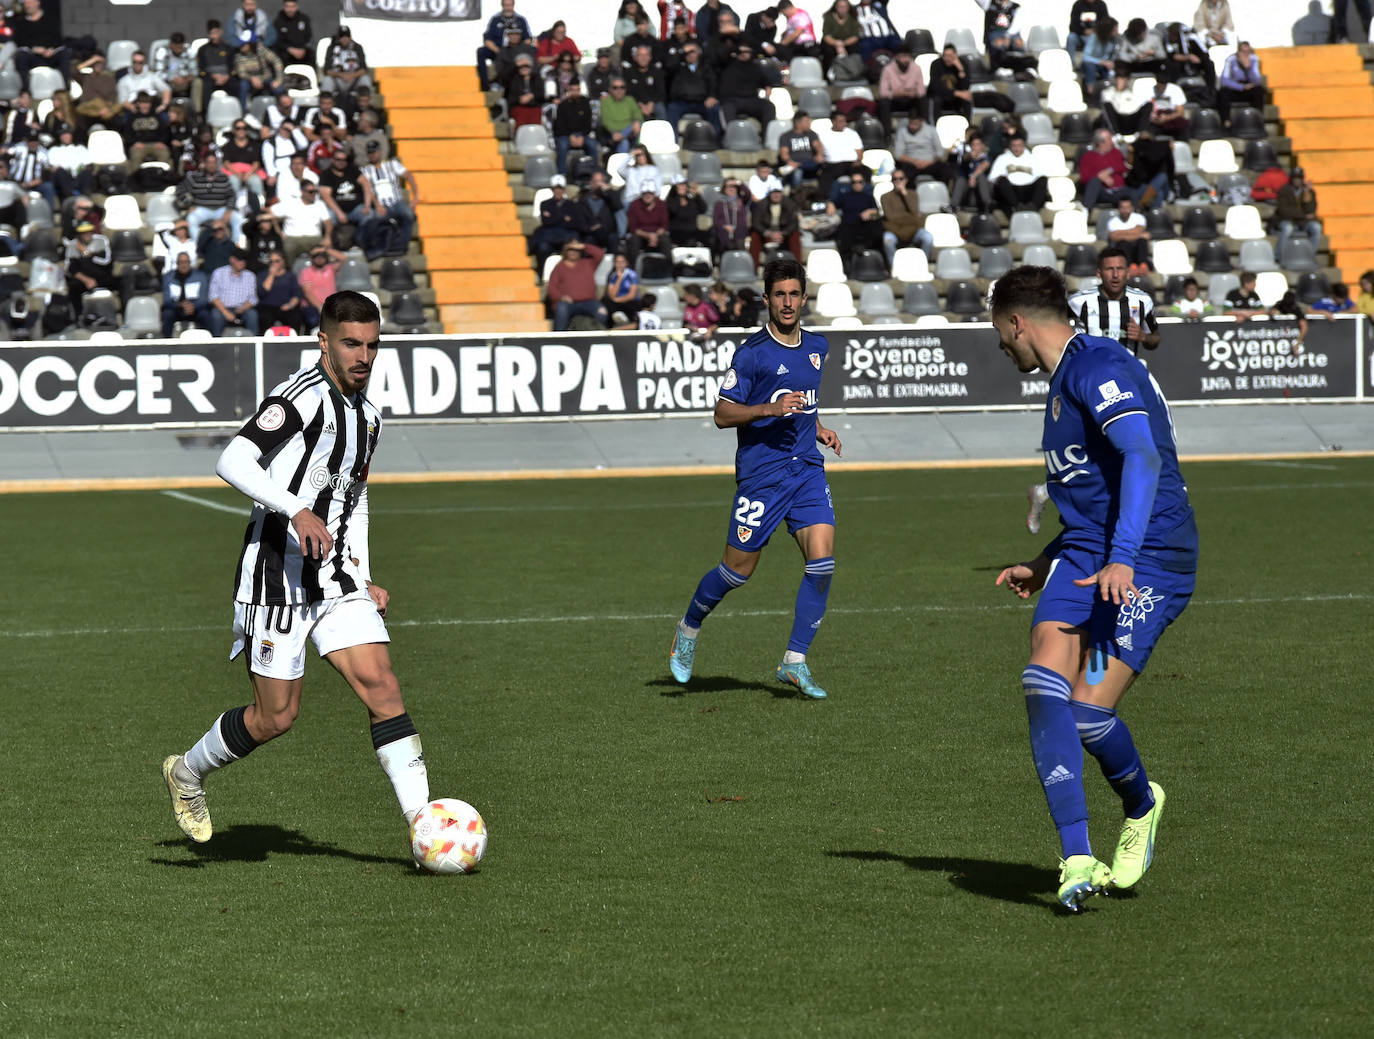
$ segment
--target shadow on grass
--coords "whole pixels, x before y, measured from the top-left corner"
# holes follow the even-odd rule
[[[684,685],[669,677],[650,680],[644,684],[649,688],[659,688],[662,696],[675,698],[690,694],[752,690],[768,692],[776,698],[804,698],[794,689],[779,682],[770,684],[751,680],[744,680],[725,675],[706,677],[694,677]]]
[[[183,839],[158,842],[160,848],[181,848],[190,852],[192,857],[183,859],[151,858],[152,864],[185,868],[200,868],[213,863],[264,862],[270,854],[305,856],[328,856],[371,864],[401,866],[413,872],[414,868],[410,859],[357,853],[334,845],[315,841],[300,832],[273,825],[250,824],[233,826],[215,833],[210,842],[199,844]]]
[[[854,851],[828,851],[829,856],[876,862],[896,862],[918,871],[944,874],[952,885],[971,894],[1057,911],[1058,907],[1053,897],[1058,885],[1057,870],[1027,864],[952,857],[905,856],[886,851]]]

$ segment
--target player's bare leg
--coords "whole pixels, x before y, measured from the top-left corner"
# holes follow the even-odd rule
[[[794,535],[805,562],[805,571],[797,596],[793,628],[786,651],[776,673],[778,680],[797,689],[802,695],[811,699],[826,699],[828,694],[814,681],[806,661],[806,652],[823,618],[834,565],[833,557],[835,530],[834,525],[817,523],[798,529]]]
[[[380,765],[390,781],[407,824],[429,800],[430,795],[425,760],[419,735],[403,704],[399,682],[393,670],[386,643],[366,643],[330,652],[325,658],[349,684],[368,711],[374,748]]]
[[[743,551],[727,543],[720,564],[701,579],[684,616],[675,626],[669,661],[670,671],[675,680],[684,684],[689,681],[694,667],[695,649],[701,625],[728,592],[743,585],[753,573],[758,563],[761,551]]]

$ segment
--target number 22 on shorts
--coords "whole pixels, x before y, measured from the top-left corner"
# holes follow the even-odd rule
[[[758,528],[766,504],[761,500],[753,500],[741,495],[737,500],[738,506],[734,514],[734,518],[737,523],[746,525],[752,528]]]

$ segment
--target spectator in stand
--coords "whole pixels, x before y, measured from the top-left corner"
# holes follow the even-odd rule
[[[528,57],[533,64],[537,58],[537,48],[522,38],[520,29],[516,28],[510,31],[503,47],[498,51],[491,68],[490,79],[491,85],[499,85],[509,78],[515,67],[515,60],[523,55]]]
[[[636,145],[632,151],[631,163],[622,169],[621,176],[625,183],[622,192],[622,200],[627,207],[647,189],[657,193],[664,185],[662,172],[652,161],[651,155],[643,145]]]
[[[336,150],[331,159],[330,166],[319,174],[319,193],[321,199],[329,209],[336,229],[334,244],[338,248],[345,244],[342,239],[346,236],[348,244],[364,239],[363,226],[368,219],[368,212],[372,205],[370,184],[351,160],[349,153],[343,150]]]
[[[408,251],[415,224],[415,212],[405,198],[404,189],[408,187],[412,202],[418,204],[421,200],[418,184],[413,174],[397,158],[383,159],[380,148],[368,143],[368,164],[360,171],[369,181],[376,219],[370,227],[363,246],[370,260],[382,255],[400,256]]]
[[[781,54],[776,43],[778,20],[778,11],[776,7],[769,6],[746,17],[741,33],[741,38],[749,40],[759,55],[781,61]]]
[[[241,39],[234,59],[233,74],[238,84],[238,94],[242,109],[247,111],[254,96],[279,94],[283,88],[283,67],[277,55],[261,43],[249,37]]]
[[[703,44],[709,44],[716,34],[718,20],[723,13],[727,13],[738,22],[738,16],[732,7],[720,0],[706,0],[702,7],[697,10],[691,29]]]
[[[168,119],[164,113],[154,110],[154,96],[144,93],[137,96],[134,108],[122,117],[119,128],[126,152],[126,169],[131,174],[147,161],[171,163],[171,138]]]
[[[557,99],[566,95],[568,87],[575,81],[581,89],[582,79],[578,64],[571,54],[565,52],[557,56],[552,66],[545,70],[546,86],[546,95]]]
[[[1088,40],[1082,54],[1080,73],[1085,100],[1094,105],[1103,85],[1112,79],[1119,45],[1119,27],[1116,19],[1108,17],[1098,21],[1093,34]]]
[[[1235,29],[1228,0],[1201,0],[1195,14],[1193,22],[1193,31],[1206,47],[1234,44],[1235,40]]]
[[[627,234],[625,242],[625,251],[631,263],[636,265],[641,251],[650,251],[670,255],[672,244],[667,206],[659,199],[656,191],[652,186],[646,185],[638,198],[629,204],[627,216]]]
[[[883,196],[881,208],[883,223],[882,243],[890,270],[896,250],[900,247],[913,246],[922,249],[929,259],[933,259],[933,237],[924,228],[924,218],[920,211],[916,194],[903,171],[899,169],[892,173],[892,190]]]
[[[1181,23],[1175,22],[1169,25],[1164,36],[1165,54],[1168,65],[1164,78],[1174,81],[1187,77],[1200,77],[1206,80],[1208,88],[1215,89],[1215,68],[1203,46],[1187,27]]]
[[[595,272],[604,252],[599,247],[573,239],[563,245],[561,261],[554,266],[546,286],[546,297],[553,309],[553,331],[558,332],[567,331],[573,318],[579,316],[590,317],[604,328],[609,323],[606,309],[598,300]]]
[[[26,192],[36,192],[44,197],[51,210],[56,211],[59,205],[55,188],[52,179],[52,169],[48,152],[34,132],[28,132],[23,140],[13,146],[9,154],[9,177]]]
[[[322,246],[312,251],[309,262],[301,271],[297,277],[307,308],[308,322],[315,325],[318,321],[318,312],[323,306],[325,300],[336,291],[336,277],[338,269],[342,264],[344,257],[342,253],[336,254]],[[316,314],[313,318],[309,318],[310,310]]]
[[[231,254],[237,247],[230,235],[226,219],[220,218],[211,222],[209,234],[198,242],[198,249],[201,259],[201,269],[209,278],[217,270],[227,265]]]
[[[964,151],[959,161],[958,175],[954,179],[951,191],[951,207],[956,213],[963,208],[966,198],[972,194],[978,213],[990,213],[993,207],[993,195],[990,176],[991,160],[983,136],[975,132],[970,135],[967,142],[968,146]]]
[[[682,174],[674,177],[672,188],[664,204],[668,211],[669,237],[674,246],[710,248],[711,236],[701,225],[709,220],[706,204],[693,185],[689,183]]]
[[[327,122],[322,125],[317,139],[309,145],[305,155],[307,167],[318,176],[331,167],[333,155],[343,153],[343,147],[335,138],[335,126]]]
[[[758,159],[756,166],[756,172],[752,175],[747,183],[748,194],[751,201],[756,204],[764,200],[774,187],[783,187],[782,182],[775,174],[770,160],[765,156]]]
[[[258,9],[257,0],[241,0],[241,6],[230,16],[228,33],[230,40],[239,41],[246,36],[251,37],[254,42],[259,42],[270,48],[276,43],[276,31],[266,13]]]
[[[1115,207],[1119,199],[1134,194],[1127,186],[1127,167],[1125,155],[1116,146],[1111,133],[1105,129],[1099,129],[1094,133],[1093,146],[1082,153],[1078,163],[1078,176],[1082,191],[1083,204],[1091,220],[1093,209],[1099,204]]]
[[[191,257],[183,251],[176,256],[171,269],[162,276],[162,333],[164,338],[173,338],[176,324],[181,323],[189,327],[209,329],[209,312],[208,281],[203,273],[193,269]]]
[[[1183,286],[1183,295],[1172,304],[1168,311],[1170,315],[1188,321],[1197,321],[1214,313],[1214,307],[1200,296],[1198,282],[1191,276],[1185,279]]]
[[[625,39],[636,32],[636,24],[642,18],[648,17],[641,4],[636,0],[622,0],[616,19],[613,26],[612,37],[615,44],[618,48]]]
[[[1124,72],[1130,75],[1152,75],[1157,77],[1163,75],[1166,67],[1163,41],[1158,32],[1147,24],[1143,18],[1138,17],[1131,20],[1118,40],[1118,49],[1114,73]]]
[[[270,256],[267,268],[257,275],[258,308],[260,325],[265,330],[277,327],[286,327],[296,334],[303,334],[318,321],[318,316],[313,323],[307,318],[305,301],[299,284],[280,251],[274,251]]]
[[[157,259],[160,252],[163,257],[163,269],[175,268],[177,260],[183,253],[187,255],[190,265],[195,268],[199,258],[199,252],[195,240],[190,237],[189,227],[185,218],[178,218],[170,228],[159,226],[155,231],[153,250],[153,259]]]
[[[672,33],[667,41],[663,41],[658,50],[658,57],[666,69],[680,62],[684,48],[689,44],[695,44],[699,47],[705,47],[705,42],[691,31],[685,19],[679,19],[674,21]]]
[[[1158,138],[1147,129],[1141,129],[1132,147],[1131,164],[1126,183],[1136,191],[1137,207],[1143,211],[1156,204],[1167,202],[1171,194],[1175,170],[1172,146],[1168,140]]]
[[[935,120],[945,114],[960,114],[969,120],[972,112],[972,92],[969,78],[955,47],[948,44],[943,48],[940,56],[932,61],[927,79],[928,83],[927,93],[930,100],[930,119]]]
[[[614,242],[619,240],[625,233],[625,216],[619,193],[609,185],[607,174],[601,170],[594,170],[587,185],[580,193],[578,201],[586,209],[587,232],[583,240],[595,243],[605,250]]]
[[[97,122],[108,126],[123,113],[118,98],[118,87],[114,73],[109,70],[103,53],[97,51],[76,67],[82,91],[80,101],[76,104],[75,111],[81,118],[82,137]]]
[[[1280,165],[1274,164],[1260,172],[1251,185],[1251,197],[1254,202],[1275,202],[1279,191],[1289,182],[1287,173]]]
[[[360,167],[366,162],[374,144],[384,160],[389,158],[389,146],[384,131],[378,128],[375,116],[370,112],[363,112],[359,119],[357,128],[348,141],[354,163]]]
[[[117,97],[127,113],[134,111],[138,98],[144,94],[154,96],[157,112],[165,111],[171,100],[171,86],[148,67],[146,54],[140,50],[131,55],[129,70],[117,80]]]
[[[877,107],[877,116],[885,132],[892,130],[892,112],[910,113],[914,112],[925,113],[927,92],[923,73],[908,50],[898,50],[890,62],[885,65],[879,77]]]
[[[815,56],[819,54],[820,48],[813,22],[809,14],[789,0],[779,0],[776,6],[779,14],[786,22],[777,46],[779,59],[790,62],[794,56]]]
[[[1275,253],[1281,261],[1285,244],[1295,231],[1304,231],[1316,249],[1322,234],[1322,225],[1316,217],[1317,201],[1314,189],[1306,182],[1304,169],[1294,166],[1289,173],[1289,182],[1278,190],[1275,205],[1274,220],[1278,235]]]
[[[198,50],[195,57],[198,73],[198,80],[193,86],[192,101],[198,110],[203,114],[214,91],[221,90],[233,97],[238,95],[238,85],[233,74],[235,59],[235,47],[226,42],[221,24],[212,18],[206,24],[207,40]]]
[[[1302,345],[1308,332],[1308,323],[1306,319],[1306,312],[1298,300],[1294,290],[1289,289],[1267,312],[1271,318],[1279,318],[1284,315],[1297,323],[1299,334],[1293,349],[1294,354],[1302,352]]]
[[[882,247],[884,227],[882,213],[869,185],[867,169],[857,164],[850,173],[847,191],[843,182],[837,182],[831,193],[832,200],[827,203],[827,212],[840,216],[840,223],[836,238],[839,251],[847,270],[856,248],[878,249]]]
[[[818,136],[811,128],[811,119],[807,113],[799,110],[793,114],[791,131],[783,133],[779,140],[779,166],[777,171],[779,178],[794,190],[800,187],[804,178],[816,178],[826,159],[824,147]]]
[[[902,39],[891,20],[884,0],[860,0],[854,11],[860,27],[859,54],[867,65],[880,52],[902,53]]]
[[[587,209],[567,196],[565,176],[556,174],[551,181],[551,196],[541,201],[539,213],[540,224],[531,234],[529,240],[531,254],[535,256],[537,269],[542,272],[547,257],[561,250],[563,245],[572,240],[580,240],[586,226]]]
[[[76,224],[76,237],[67,243],[65,255],[66,282],[68,295],[75,306],[85,294],[98,289],[115,290],[116,282],[112,268],[112,257],[109,239],[103,234],[97,233],[92,221],[86,220]]]
[[[223,170],[241,185],[247,185],[259,196],[263,195],[265,188],[262,161],[262,141],[250,135],[248,124],[242,119],[236,119],[232,125],[229,137],[220,146],[221,163]]]
[[[632,141],[637,138],[641,127],[641,111],[633,97],[628,96],[626,80],[623,76],[618,75],[610,81],[608,95],[600,100],[601,139],[611,152],[628,152]]]
[[[657,60],[662,41],[653,26],[648,14],[641,13],[636,20],[635,31],[621,41],[619,56],[622,70],[630,64],[634,49],[639,46],[648,46]]]
[[[666,82],[662,67],[655,61],[652,48],[641,45],[634,48],[631,57],[631,63],[624,76],[629,96],[636,102],[640,113],[640,121],[666,118],[666,101],[667,97]]]
[[[1148,126],[1152,106],[1148,101],[1142,102],[1128,73],[1118,65],[1114,72],[1112,84],[1103,88],[1098,98],[1102,113],[1097,124],[1115,135],[1136,134],[1141,126]]]
[[[1105,0],[1075,0],[1071,8],[1065,46],[1071,57],[1076,58],[1086,44],[1098,20],[1108,17],[1108,11]]]
[[[60,123],[55,129],[56,143],[48,149],[48,158],[52,168],[52,182],[58,196],[64,200],[73,196],[90,192],[92,179],[89,149],[83,144],[76,143],[73,127],[67,123]]]
[[[609,85],[612,79],[620,73],[612,63],[611,49],[604,47],[597,50],[595,65],[586,73],[586,94],[590,100],[600,101],[609,91]]]
[[[516,57],[514,69],[503,82],[511,123],[516,126],[539,123],[542,118],[542,108],[544,101],[544,78],[535,70],[533,60],[527,55],[522,54]]]
[[[212,153],[205,158],[200,169],[191,171],[186,174],[176,195],[179,200],[184,196],[189,204],[188,221],[191,237],[199,241],[202,225],[209,221],[221,222],[227,220],[231,229],[231,238],[238,239],[242,228],[242,217],[236,207],[236,192],[228,176],[220,170],[218,157]]]
[[[533,35],[526,19],[514,11],[514,0],[500,0],[500,10],[489,19],[483,35],[482,45],[477,50],[477,67],[481,89],[487,91],[493,81],[492,68],[500,51],[506,46],[509,38],[514,34],[517,42],[532,45]]]
[[[274,99],[272,105],[267,108],[264,135],[276,132],[283,121],[288,121],[296,126],[300,126],[304,114],[302,110],[287,93],[280,93]]]
[[[267,138],[262,145],[262,160],[265,173],[265,193],[268,199],[294,196],[300,194],[295,184],[305,176],[314,179],[312,174],[305,174],[306,166],[305,159],[308,146],[304,135],[290,121],[282,121],[276,133]],[[299,166],[292,165],[298,160]]]
[[[657,0],[657,5],[660,15],[659,36],[660,40],[667,40],[672,33],[672,28],[675,21],[680,18],[685,21],[689,30],[694,32],[694,17],[686,3],[681,0]]]
[[[60,11],[46,9],[40,0],[22,0],[22,11],[18,17],[11,15],[6,22],[6,27],[12,31],[11,41],[17,49],[14,56],[14,64],[24,85],[27,89],[31,69],[40,66],[56,68],[62,75],[64,82],[70,83],[69,70],[71,52],[63,36]]]
[[[713,335],[719,326],[721,317],[715,306],[704,297],[700,286],[696,284],[687,284],[682,289],[683,311],[683,319],[685,326],[691,330],[692,339],[705,339]]]
[[[1177,84],[1161,80],[1156,82],[1151,96],[1148,102],[1150,109],[1148,117],[1148,125],[1155,134],[1185,139],[1189,126],[1189,120],[1184,107],[1186,98],[1182,90]]]
[[[536,53],[538,64],[542,67],[552,67],[561,54],[570,54],[574,61],[581,61],[581,52],[573,39],[567,35],[566,23],[561,19],[554,22],[547,34],[541,34],[536,44]]]
[[[1245,105],[1263,111],[1265,102],[1265,83],[1260,68],[1260,59],[1254,52],[1249,42],[1242,41],[1234,54],[1227,57],[1219,81],[1217,96],[1218,110],[1226,126],[1230,127],[1230,111],[1233,106]]]
[[[769,77],[760,63],[756,62],[752,45],[746,41],[739,41],[735,51],[735,58],[721,70],[718,81],[718,95],[720,99],[722,120],[726,122],[741,116],[749,116],[758,121],[761,131],[777,116],[774,104],[764,96],[770,85]]]
[[[640,308],[639,295],[639,281],[637,273],[630,267],[627,257],[622,253],[616,253],[613,259],[613,267],[608,274],[602,301],[607,312],[614,315],[617,311],[625,315],[625,320],[633,320]]]
[[[39,130],[37,115],[31,96],[27,90],[21,90],[16,98],[12,101],[8,112],[4,112],[4,135],[6,143],[18,143]]]
[[[227,264],[216,269],[209,279],[210,312],[209,318],[211,333],[220,337],[226,327],[241,327],[256,335],[260,329],[257,310],[257,279],[247,268],[247,253],[235,247],[230,253]]]
[[[332,246],[333,223],[329,208],[319,197],[318,185],[309,181],[302,181],[298,198],[281,200],[274,208],[275,214],[282,223],[282,233],[285,240],[285,252],[288,262],[293,262],[300,254],[311,251],[318,245]]]
[[[1235,318],[1238,322],[1247,320],[1253,317],[1267,314],[1268,310],[1255,290],[1257,282],[1257,275],[1249,270],[1241,273],[1238,287],[1227,294],[1225,304],[1226,312]]]
[[[821,49],[823,67],[828,71],[838,57],[842,57],[850,53],[851,49],[857,54],[860,37],[860,30],[849,0],[836,0],[822,18]]]
[[[592,105],[583,95],[580,81],[574,80],[568,84],[566,94],[557,102],[552,121],[552,131],[554,136],[558,174],[564,177],[568,176],[568,154],[573,149],[578,149],[596,161],[600,150],[594,132]]]
[[[1011,59],[1012,54],[1019,58],[1025,55],[1025,43],[1016,23],[1020,5],[1013,0],[989,0],[984,6],[984,40],[991,69],[995,71],[1004,68],[1017,68],[1022,61]]]
[[[843,111],[837,109],[832,112],[830,130],[819,134],[824,158],[818,174],[818,193],[824,198],[829,196],[831,187],[836,178],[848,175],[851,167],[861,161],[864,148],[857,132],[848,126],[848,117]]]
[[[75,198],[71,207],[62,212],[60,218],[61,235],[64,245],[77,237],[76,226],[83,222],[90,222],[97,231],[103,217],[103,211],[95,206],[91,198],[83,195]],[[17,201],[0,210],[0,222],[20,228],[27,220],[25,202]],[[9,180],[8,159],[0,155],[0,180]]]
[[[246,227],[245,234],[247,243],[248,269],[256,275],[267,269],[271,256],[275,252],[285,252],[285,242],[277,218],[272,209],[266,208],[259,210],[254,221]]]
[[[1017,131],[1009,140],[1008,149],[997,157],[989,172],[996,204],[1009,216],[1016,211],[1039,211],[1048,199],[1047,179],[1036,166],[1031,155],[1027,150],[1024,136]]]
[[[1362,44],[1369,39],[1371,18],[1374,18],[1374,4],[1369,0],[1353,0],[1360,23],[1358,35],[1351,34],[1348,29],[1348,0],[1334,0],[1332,7],[1332,19],[1331,42],[1336,43],[1347,41]]]
[[[320,86],[340,96],[355,92],[364,85],[370,88],[375,86],[368,67],[364,48],[354,41],[349,27],[341,25],[326,53],[324,64],[324,73],[320,79]]]
[[[1359,292],[1355,300],[1355,310],[1368,320],[1374,320],[1374,270],[1368,270],[1360,276],[1359,285]]]
[[[272,22],[277,41],[271,46],[285,65],[304,64],[313,66],[315,62],[312,45],[314,38],[310,17],[300,10],[298,0],[283,0],[282,7]]]
[[[1350,298],[1348,286],[1342,282],[1336,282],[1331,287],[1330,293],[1313,303],[1310,312],[1314,316],[1322,316],[1329,321],[1339,314],[1356,313],[1356,303]]]
[[[326,121],[335,125],[337,137],[342,140],[347,138],[348,115],[339,104],[334,94],[330,91],[320,91],[316,107],[309,109],[300,124],[308,135],[317,135],[320,125]]]
[[[907,174],[909,182],[914,184],[918,177],[923,175],[949,185],[956,172],[946,158],[947,153],[934,127],[926,122],[919,108],[909,112],[905,125],[899,126],[896,132],[892,150],[898,166]]]
[[[1135,211],[1133,200],[1127,195],[1122,195],[1117,204],[1117,212],[1107,222],[1106,227],[1108,242],[1114,247],[1121,250],[1128,262],[1128,276],[1149,273],[1152,268],[1150,261],[1150,235],[1144,215]]]
[[[713,252],[718,257],[726,251],[744,249],[749,237],[751,209],[749,202],[741,196],[741,186],[738,180],[732,177],[724,181],[720,197],[715,202],[712,213],[713,243]]]
[[[667,120],[676,128],[685,114],[694,113],[701,115],[713,125],[719,134],[722,130],[719,103],[716,96],[716,78],[714,70],[702,58],[701,45],[695,41],[689,41],[682,47],[681,60],[670,68],[667,109]]]

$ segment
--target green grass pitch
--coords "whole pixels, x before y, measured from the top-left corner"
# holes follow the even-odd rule
[[[1197,594],[1124,704],[1149,771],[1170,793],[1154,868],[1133,895],[1094,899],[1078,918],[1054,910],[1056,841],[1029,759],[1019,681],[1030,609],[991,584],[999,567],[1039,549],[1021,525],[1030,469],[832,474],[840,525],[830,610],[809,658],[831,700],[805,703],[774,682],[802,564],[789,539],[776,537],[753,580],[728,598],[703,631],[694,683],[678,688],[665,667],[672,626],[700,575],[719,559],[733,484],[728,477],[373,487],[375,576],[392,592],[393,659],[425,745],[434,796],[461,796],[484,811],[492,842],[476,876],[418,875],[392,795],[371,751],[364,711],[329,667],[312,658],[298,727],[208,784],[216,838],[194,848],[175,829],[157,771],[164,754],[186,749],[221,711],[249,699],[241,663],[229,664],[230,585],[242,519],[156,492],[0,497],[9,569],[0,629],[4,724],[0,1036],[324,1035],[627,1036],[1288,1036],[1369,1034],[1374,951],[1369,860],[1372,459],[1187,465],[1204,544]],[[1120,811],[1089,761],[1094,848],[1110,857]],[[239,505],[232,490],[189,491],[203,501]]]

